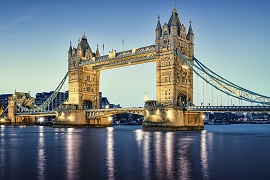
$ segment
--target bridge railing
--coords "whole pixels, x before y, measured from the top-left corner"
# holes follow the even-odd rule
[[[190,106],[186,108],[188,109],[186,110],[191,111],[223,111],[221,112],[228,111],[262,111],[260,112],[268,111],[269,113],[270,109],[270,106]]]
[[[94,64],[100,62],[109,61],[107,60],[122,58],[130,56],[138,55],[151,52],[155,52],[155,45],[149,45],[151,46],[147,46],[140,48],[135,48],[131,50],[129,50],[118,52],[116,53],[114,58],[110,58],[110,56],[108,55],[101,56],[96,58],[93,60],[91,59],[87,60],[83,60],[80,62],[80,66],[83,66],[89,64]]]

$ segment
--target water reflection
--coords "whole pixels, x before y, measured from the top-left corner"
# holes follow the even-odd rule
[[[45,127],[41,126],[40,125],[39,130],[38,147],[37,151],[38,150],[37,154],[38,152],[37,161],[37,167],[38,179],[42,180],[47,178],[44,176],[46,175],[45,172],[46,165],[45,162],[46,158],[45,154],[45,150],[44,135],[44,128]]]
[[[180,138],[179,143],[179,147],[180,147],[178,151],[180,162],[179,161],[180,171],[180,179],[191,179],[192,172],[191,171],[191,164],[190,160],[191,146],[193,139],[193,138],[186,136],[182,137],[184,138]]]
[[[79,179],[78,176],[79,175],[78,171],[79,169],[78,164],[79,162],[78,155],[80,147],[80,139],[77,139],[77,141],[74,141],[75,136],[74,135],[72,132],[74,131],[74,128],[68,128],[67,131],[68,132],[66,135],[66,169],[67,179]],[[62,132],[61,135],[63,134]]]
[[[173,132],[167,132],[165,138],[165,145],[166,161],[166,172],[167,172],[166,174],[168,178],[173,177],[173,162],[174,156],[173,158],[174,152],[173,153],[174,139]]]
[[[140,148],[142,143],[143,137],[143,131],[140,129],[139,129],[135,131],[136,141],[138,145],[139,149]]]
[[[150,136],[149,138],[150,134],[149,132],[144,132],[144,136],[143,151],[143,165],[144,169],[143,167],[144,174],[146,178],[149,178],[150,174]]]
[[[0,144],[0,174],[4,174],[6,171],[6,146],[5,138],[1,138],[4,137],[5,133],[5,126],[1,125],[0,129],[1,131],[0,130],[1,135],[0,140],[1,144],[0,142],[1,146]]]
[[[114,157],[114,142],[113,131],[113,127],[108,127],[107,130],[107,155],[106,153],[107,161],[107,169],[108,179],[110,180],[115,179],[114,168],[115,170]]]
[[[208,132],[205,130],[204,129],[201,133],[201,155],[200,153],[201,160],[202,174],[204,179],[210,179],[209,174],[210,169],[209,168],[209,154],[210,156],[213,152],[213,133]]]
[[[156,156],[155,160],[156,170],[157,175],[160,176],[163,174],[163,170],[162,168],[164,163],[162,159],[162,141],[161,143],[162,133],[160,132],[156,132],[154,133],[155,141],[154,139],[155,143],[155,152]]]

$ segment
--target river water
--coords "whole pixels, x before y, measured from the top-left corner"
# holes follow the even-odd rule
[[[270,179],[270,125],[207,125],[203,131],[151,132],[145,132],[141,130],[141,126],[117,126],[106,128],[57,128],[37,126],[36,127],[26,126],[17,127],[13,126],[0,126],[0,180],[11,179],[29,180],[36,179],[130,179],[215,179]]]

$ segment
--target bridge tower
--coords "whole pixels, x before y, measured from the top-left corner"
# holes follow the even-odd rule
[[[186,27],[180,21],[176,8],[174,7],[170,18],[168,22],[161,26],[159,16],[156,28],[156,94],[157,98],[156,102],[150,101],[146,102],[145,109],[146,107],[145,115],[145,119],[142,126],[146,129],[163,129],[180,130],[199,129],[203,129],[203,122],[199,113],[195,114],[189,114],[183,110],[187,106],[193,105],[193,72],[176,53],[176,50],[180,51],[189,59],[193,62],[194,50],[194,35],[191,22],[190,23],[188,31],[186,31]]]
[[[69,87],[69,104],[77,105],[79,109],[99,109],[99,90],[100,70],[93,70],[92,68],[79,66],[80,62],[92,58],[98,57],[100,54],[97,47],[97,52],[93,53],[89,45],[87,40],[87,36],[84,34],[81,39],[79,39],[78,43],[77,48],[72,47],[71,42],[69,47],[68,56],[68,65]]]

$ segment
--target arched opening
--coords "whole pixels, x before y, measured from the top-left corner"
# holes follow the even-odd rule
[[[84,100],[82,104],[84,110],[85,109],[92,109],[93,107],[92,102],[89,100]]]
[[[179,93],[179,95],[177,97],[177,106],[186,107],[187,105],[187,99],[185,94],[181,93]]]

